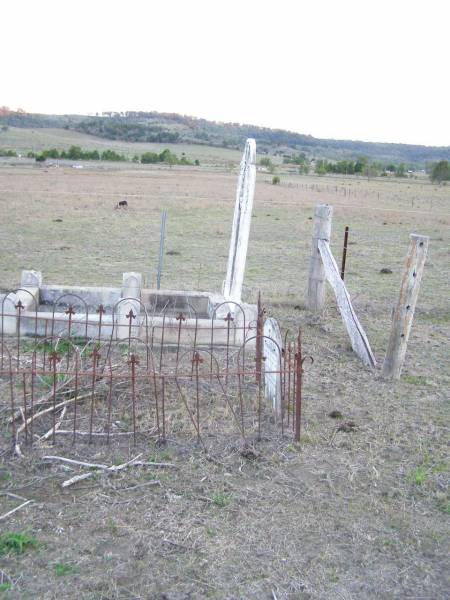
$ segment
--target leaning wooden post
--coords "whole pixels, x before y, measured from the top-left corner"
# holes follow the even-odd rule
[[[231,238],[229,252],[226,277],[223,288],[223,294],[226,300],[231,300],[239,304],[241,300],[250,230],[256,173],[256,144],[254,139],[250,138],[246,142],[244,153],[241,162],[235,205]],[[234,305],[229,309],[234,312]]]
[[[405,358],[408,340],[412,324],[416,303],[418,296],[427,253],[429,237],[425,236],[410,234],[410,240],[398,302],[393,315],[389,342],[383,366],[383,376],[386,378],[399,379]]]
[[[312,311],[317,312],[323,310],[325,299],[325,285],[326,281],[324,269],[318,247],[318,240],[322,239],[329,242],[331,234],[331,228],[333,207],[326,204],[316,206],[314,215],[313,232],[310,261],[307,297],[307,308]]]

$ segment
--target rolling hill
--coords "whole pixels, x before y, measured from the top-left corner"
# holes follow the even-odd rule
[[[246,138],[255,137],[258,147],[258,153],[282,156],[303,152],[311,158],[324,158],[333,160],[354,159],[364,156],[372,161],[403,163],[422,168],[426,163],[441,160],[450,160],[450,146],[437,147],[391,143],[380,143],[346,140],[322,139],[290,131],[235,123],[224,123],[172,113],[144,112],[108,113],[94,116],[29,114],[9,111],[0,113],[0,127],[5,133],[8,127],[37,130],[59,130],[93,136],[98,140],[108,140],[128,144],[138,143],[146,146],[150,144],[172,144],[205,146],[240,150]],[[6,147],[6,140],[0,136],[0,146]],[[62,132],[58,137],[65,137]]]

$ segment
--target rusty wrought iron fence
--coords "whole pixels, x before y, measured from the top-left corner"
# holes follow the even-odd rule
[[[281,345],[275,338],[270,340],[276,353],[269,369],[264,354],[264,311],[259,300],[256,321],[247,322],[244,307],[230,302],[216,307],[208,323],[198,319],[192,306],[187,314],[167,306],[157,314],[139,305],[139,324],[134,324],[138,315],[130,307],[125,327],[115,316],[125,298],[112,307],[107,324],[102,304],[94,310],[80,298],[57,298],[50,310],[43,314],[36,308],[25,311],[16,291],[4,296],[1,306],[0,400],[6,425],[2,430],[18,454],[22,446],[48,440],[55,444],[61,436],[74,442],[107,443],[121,436],[128,436],[135,443],[143,437],[161,443],[179,436],[195,436],[200,444],[206,448],[208,438],[234,430],[244,441],[261,436],[264,426],[277,427],[281,433],[293,432],[295,440],[300,441],[302,374],[302,359],[300,333],[292,340],[286,332]],[[276,383],[276,397],[269,402],[266,397],[266,379],[270,376]]]

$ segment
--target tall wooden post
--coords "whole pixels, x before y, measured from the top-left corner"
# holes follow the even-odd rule
[[[404,361],[415,309],[428,248],[429,237],[411,234],[409,246],[398,301],[393,314],[390,337],[383,367],[383,374],[384,378],[399,379]]]
[[[313,226],[313,232],[309,270],[308,286],[306,303],[309,310],[316,312],[323,310],[325,299],[325,284],[326,282],[324,270],[318,247],[318,240],[322,239],[329,242],[331,234],[331,230],[333,207],[326,204],[316,205]]]

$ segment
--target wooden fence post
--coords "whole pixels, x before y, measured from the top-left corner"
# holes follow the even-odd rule
[[[314,217],[313,232],[310,261],[306,307],[312,311],[317,312],[323,309],[325,300],[325,286],[326,282],[324,269],[318,247],[318,240],[322,239],[330,242],[333,207],[326,204],[316,205]]]
[[[409,246],[398,301],[392,317],[392,322],[389,342],[383,366],[383,374],[384,378],[399,379],[403,365],[413,318],[426,258],[429,238],[421,235],[411,234]]]

